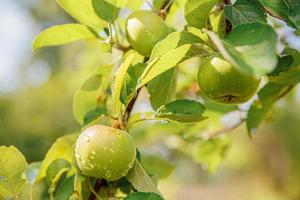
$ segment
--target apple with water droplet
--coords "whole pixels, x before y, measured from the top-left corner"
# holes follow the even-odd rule
[[[222,58],[217,56],[205,58],[204,57],[199,67],[198,76],[198,81],[200,88],[204,95],[210,99],[220,103],[229,104],[240,104],[245,102],[252,98],[256,92],[259,86],[260,81],[261,80],[251,75],[245,74],[239,71],[233,66],[228,62]]]
[[[93,125],[82,132],[82,133],[77,140],[75,147],[75,157],[79,168],[83,174],[92,177],[103,178],[109,181],[117,180],[126,175],[133,165],[135,161],[136,155],[136,146],[134,141],[131,135],[124,131],[110,127],[101,125]]]
[[[147,57],[150,56],[152,50],[156,43],[165,37],[170,33],[170,29],[163,20],[163,19],[153,12],[145,10],[138,10],[140,11],[135,11],[127,18],[126,23],[126,33],[128,41],[135,50],[142,55]]]

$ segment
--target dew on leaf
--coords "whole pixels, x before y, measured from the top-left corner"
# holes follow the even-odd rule
[[[105,173],[105,175],[107,178],[111,177],[112,173],[110,170],[106,170]]]
[[[90,137],[88,135],[84,135],[84,141],[86,142],[90,142]]]
[[[7,178],[4,176],[0,176],[0,182],[6,181]]]

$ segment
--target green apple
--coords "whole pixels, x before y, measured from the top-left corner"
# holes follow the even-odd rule
[[[198,82],[201,90],[206,97],[220,103],[231,104],[238,104],[243,103],[251,99],[256,92],[259,86],[260,80],[251,75],[244,74],[239,71],[235,68],[229,63],[220,57],[215,56],[213,57],[203,59],[198,72]]]
[[[153,12],[144,10],[138,10],[140,11],[135,11],[127,18],[126,23],[126,32],[127,38],[133,48],[139,53],[144,56],[150,56],[152,50],[155,44],[160,40],[167,36],[169,32],[169,27],[165,23],[162,18]]]
[[[124,131],[110,127],[101,125],[94,125],[84,130],[77,140],[75,147],[75,156],[78,166],[82,173],[90,177],[103,178],[109,181],[117,180],[124,176],[126,176],[128,172],[132,167],[135,161],[136,155],[136,147],[133,139],[131,135]]]

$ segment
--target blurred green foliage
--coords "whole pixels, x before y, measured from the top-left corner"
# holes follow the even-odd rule
[[[141,147],[151,147],[170,157],[176,167],[175,174],[170,178],[166,180],[159,186],[169,199],[182,199],[197,200],[202,193],[203,199],[258,200],[300,200],[300,194],[300,111],[300,100],[296,98],[296,89],[294,92],[279,102],[269,119],[250,141],[243,130],[238,128],[230,137],[233,141],[224,163],[215,174],[211,174],[191,160],[187,158],[187,154],[193,151],[192,147],[197,143],[197,128],[204,126],[211,127],[213,122],[214,127],[218,127],[220,114],[213,111],[213,105],[209,112],[213,119],[207,122],[193,126],[187,125],[179,125],[173,122],[166,124],[159,123],[155,124],[148,124],[138,123],[133,126],[133,134]],[[0,145],[14,145],[24,154],[28,162],[41,160],[55,139],[59,136],[78,131],[79,127],[73,116],[72,109],[72,97],[77,88],[95,71],[103,64],[116,61],[118,51],[112,57],[102,52],[94,43],[86,43],[81,42],[64,47],[53,48],[40,52],[33,57],[32,61],[42,59],[51,65],[51,77],[42,85],[37,87],[25,86],[13,93],[5,96],[0,96]],[[52,1],[42,0],[32,6],[24,1],[20,1],[24,8],[28,9],[40,26],[48,26],[42,23],[57,24],[73,21]],[[177,90],[185,91],[188,86],[184,83],[189,82],[195,71],[192,67],[180,67],[179,69],[182,73],[178,78]],[[186,198],[187,189],[193,195]],[[195,141],[190,146],[185,143],[187,141]],[[180,93],[180,97],[188,96],[189,94]],[[223,112],[228,112],[232,109],[229,108]],[[187,76],[181,75],[186,72]],[[177,188],[177,193],[173,195]]]

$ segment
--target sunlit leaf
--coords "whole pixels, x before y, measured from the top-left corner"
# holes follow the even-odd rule
[[[78,136],[78,134],[71,134],[59,138],[55,141],[48,151],[41,165],[41,167],[38,175],[36,181],[37,182],[46,177],[48,168],[51,164],[54,161],[58,159],[63,159],[71,163],[73,162],[74,154],[74,148],[73,146]]]
[[[126,178],[128,179],[128,180],[137,191],[142,192],[152,192],[160,195],[160,193],[157,189],[151,178],[149,176],[145,171],[139,162],[140,161],[136,161],[133,167],[129,172]]]
[[[240,71],[245,73],[252,74],[259,76],[264,75],[271,72],[275,68],[277,63],[276,46],[277,40],[277,36],[273,28],[266,24],[256,23],[250,24],[244,24],[239,26],[232,31],[225,40],[220,40],[217,35],[212,32],[208,33],[211,39],[225,59],[231,63],[235,67]]]
[[[92,28],[96,31],[100,31],[102,29],[106,26],[106,22],[100,19],[94,11],[91,0],[75,0],[77,1],[71,0],[57,0],[58,4],[69,14],[75,19],[79,22]]]
[[[220,0],[187,0],[185,7],[185,18],[188,23],[189,24],[199,29],[206,27],[207,27],[207,25],[209,14],[212,9]]]
[[[16,199],[22,190],[25,185],[26,181],[25,174],[24,174],[27,167],[27,163],[23,155],[14,147],[12,146],[8,147],[2,146],[0,148],[0,195],[4,197],[4,199]]]
[[[100,116],[106,113],[105,104],[106,93],[107,85],[110,75],[112,67],[110,64],[105,66],[101,66],[89,79],[85,81],[82,85],[75,93],[73,99],[73,112],[76,119],[80,124],[86,124],[90,122]]]
[[[100,18],[104,20],[109,22],[113,22],[116,18],[118,15],[120,9],[121,8],[117,6],[121,6],[123,5],[118,5],[121,1],[119,0],[91,0],[95,11]],[[126,5],[126,1],[124,1]]]
[[[65,24],[63,25],[59,25],[53,26],[43,31],[39,34],[38,34],[34,40],[32,45],[32,49],[34,50],[45,47],[52,46],[62,45],[74,42],[80,40],[94,38],[96,37],[95,33],[88,28],[87,26],[79,24]]]
[[[115,75],[115,80],[113,86],[113,91],[112,95],[114,107],[114,112],[115,116],[117,116],[121,115],[122,111],[121,97],[122,87],[124,80],[126,76],[127,71],[130,66],[136,55],[136,53],[133,53],[129,55],[124,62],[123,62],[118,70]]]

